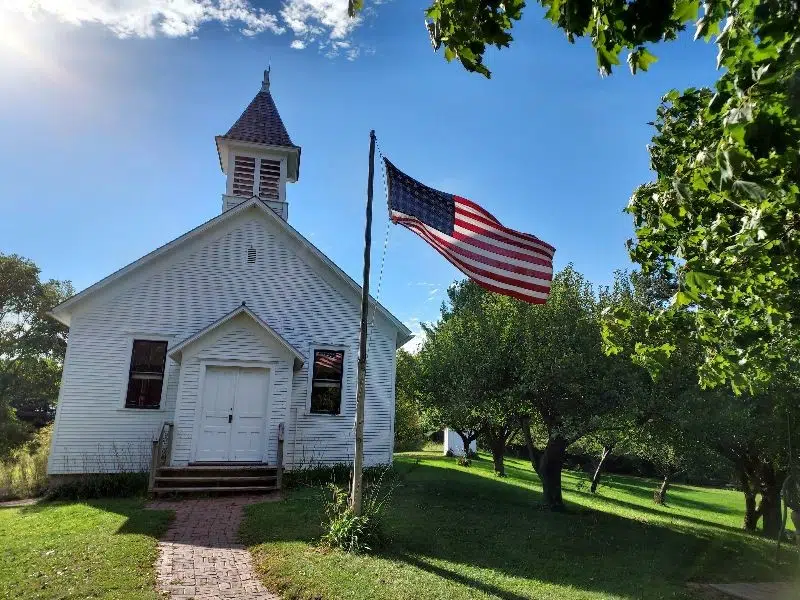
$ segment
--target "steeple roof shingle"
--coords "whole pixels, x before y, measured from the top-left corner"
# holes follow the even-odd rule
[[[263,84],[261,89],[227,133],[220,137],[224,139],[269,145],[273,146],[296,147],[291,140],[269,91],[269,71],[265,71]]]

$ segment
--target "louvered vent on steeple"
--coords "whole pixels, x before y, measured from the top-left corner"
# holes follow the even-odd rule
[[[249,198],[254,195],[255,183],[255,165],[256,159],[251,157],[235,156],[233,179],[233,195]]]
[[[286,184],[296,182],[299,176],[300,157],[301,149],[292,142],[275,105],[270,90],[270,72],[266,69],[259,91],[238,119],[226,134],[215,138],[221,167],[227,178],[222,203],[223,212],[232,209],[253,198],[262,201],[284,220],[288,219],[288,204],[286,200]]]
[[[260,159],[259,180],[259,197],[263,200],[280,200],[280,185],[281,165],[279,160]]]

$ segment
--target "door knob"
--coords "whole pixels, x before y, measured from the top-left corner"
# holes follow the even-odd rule
[[[232,414],[229,414],[228,421],[228,423],[232,423]]]

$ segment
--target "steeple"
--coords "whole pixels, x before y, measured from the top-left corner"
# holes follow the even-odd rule
[[[266,69],[259,91],[238,119],[226,134],[215,138],[222,171],[227,175],[226,191],[223,197],[223,212],[254,196],[264,201],[284,219],[288,219],[288,205],[286,201],[286,182],[296,182],[299,176],[300,147],[293,144],[279,114],[270,92],[270,69]]]

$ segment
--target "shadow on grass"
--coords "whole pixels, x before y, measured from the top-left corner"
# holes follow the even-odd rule
[[[542,583],[632,598],[680,596],[688,579],[721,581],[770,579],[775,576],[770,549],[763,541],[700,519],[678,516],[679,521],[669,523],[649,521],[651,514],[664,518],[664,513],[622,501],[604,498],[600,501],[640,512],[636,519],[572,504],[568,513],[552,513],[540,508],[541,493],[508,479],[496,479],[485,472],[492,467],[477,462],[468,470],[410,460],[398,466],[403,481],[395,490],[384,520],[391,544],[379,555],[489,595],[509,600],[540,596]],[[321,533],[321,507],[318,494],[306,491],[293,494],[287,502],[251,507],[244,528],[245,540],[251,545],[285,541],[315,542]],[[269,570],[268,550],[264,567]],[[486,571],[486,580],[477,569]]]
[[[599,503],[603,503],[644,512],[651,515],[684,520],[706,527],[712,527],[737,533],[744,533],[741,529],[722,524],[716,521],[680,514],[671,513],[667,510],[659,510],[647,504],[652,504],[653,494],[657,482],[652,481],[653,487],[649,487],[646,480],[640,485],[623,481],[617,476],[607,476],[602,480],[598,493],[592,494],[589,490],[590,481],[585,475],[571,472],[564,472],[564,478],[571,478],[586,483],[585,489],[564,487],[565,493],[572,493]],[[683,494],[695,492],[692,488],[676,485],[671,487],[665,508],[673,507],[701,512],[716,512],[726,514],[735,514],[735,509],[690,499],[675,494],[676,491]],[[533,470],[507,465],[506,469],[509,474],[530,484],[541,486],[541,481]],[[609,497],[603,494],[603,488],[608,488],[645,500],[644,505]]]
[[[759,537],[741,529],[722,524],[718,522],[697,517],[689,516],[684,514],[672,513],[667,510],[660,510],[654,507],[649,507],[633,502],[629,502],[622,500],[585,491],[571,490],[571,493],[587,498],[599,503],[644,513],[651,516],[682,521],[686,523],[704,528],[716,529],[739,535],[746,535],[752,537]],[[668,502],[665,508],[667,509],[674,503]]]
[[[513,592],[508,591],[486,582],[483,582],[448,569],[443,568],[421,560],[413,556],[407,555],[396,555],[394,557],[412,566],[447,580],[504,600],[528,600],[528,596],[521,596]]]
[[[688,509],[727,514],[736,514],[736,509],[715,503],[690,499],[678,494],[688,494],[697,491],[689,487],[678,485],[671,485],[667,497],[667,505]],[[653,481],[652,486],[640,485],[619,480],[619,478],[611,476],[601,480],[600,492],[605,487],[630,494],[646,501],[652,501],[654,492],[661,483]]]
[[[144,535],[159,538],[165,531],[174,514],[171,510],[150,510],[145,508],[147,500],[143,498],[126,498],[124,499],[105,499],[74,501],[65,500],[49,501],[41,501],[36,504],[20,507],[21,513],[26,515],[44,513],[58,507],[68,507],[72,505],[83,505],[124,516],[125,520],[117,530],[115,534],[131,534]]]

